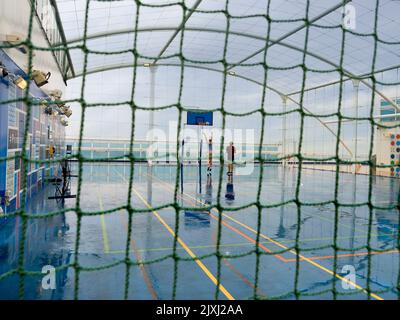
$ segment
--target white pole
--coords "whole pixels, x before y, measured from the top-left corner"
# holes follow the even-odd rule
[[[353,86],[354,90],[354,103],[355,113],[356,121],[355,119],[354,138],[354,147],[353,160],[355,163],[358,159],[358,120],[357,120],[359,113],[359,86],[359,82],[361,82],[357,79],[352,79]],[[353,173],[356,174],[356,169],[357,166],[354,162]]]
[[[150,71],[150,91],[149,104],[150,108],[154,108],[155,104],[155,80],[156,66],[151,66],[149,67]],[[149,139],[150,137],[149,146],[149,153],[150,157],[153,157],[153,149],[154,135],[153,137],[154,131],[154,110],[150,110],[152,111],[149,111],[149,128],[150,132]],[[149,158],[148,158],[148,162],[151,166],[152,162]]]
[[[149,146],[149,150],[148,154],[150,157],[147,162],[148,164],[147,172],[148,170],[147,187],[147,199],[150,204],[152,203],[152,177],[153,173],[152,160],[150,159],[154,157],[153,145],[154,141],[153,133],[154,135],[154,110],[149,110],[149,128],[150,132],[149,139],[150,137]],[[155,104],[155,80],[156,66],[150,66],[150,93],[149,102],[150,108],[154,108]]]
[[[281,144],[282,157],[286,156],[286,137],[287,123],[287,119],[286,114],[284,114],[282,120],[282,146]],[[282,98],[283,108],[283,112],[286,112],[287,108],[287,98],[284,94],[280,97]],[[286,159],[282,159],[282,166],[285,167],[286,167],[287,161]]]

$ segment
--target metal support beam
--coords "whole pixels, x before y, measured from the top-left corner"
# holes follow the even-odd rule
[[[201,0],[197,0],[195,4],[193,6],[189,11],[188,13],[184,18],[182,22],[170,38],[165,45],[161,50],[156,58],[154,59],[153,64],[156,64],[161,57],[168,48],[175,38],[185,25],[188,20],[200,4],[203,1]]]
[[[131,64],[127,64],[125,65],[119,65],[113,66],[106,68],[102,68],[95,70],[90,71],[88,74],[98,73],[101,72],[113,70],[126,68],[130,68],[135,67]],[[204,65],[186,65],[187,68],[201,69],[215,72],[224,73],[222,70],[215,69],[210,67],[202,66]],[[303,106],[293,98],[286,96],[288,100],[297,105],[301,107],[305,111],[312,115],[314,114],[307,108],[303,104]],[[235,76],[244,80],[251,82],[260,86],[263,86],[263,83],[262,83],[250,78],[236,74]],[[337,134],[326,124],[319,118],[317,116],[315,119],[319,122],[330,132],[337,138]],[[284,93],[270,86],[266,86],[266,88],[272,91],[281,96],[285,96]],[[353,155],[350,148],[339,138],[339,141],[348,152],[350,156],[354,156]],[[164,66],[166,67],[170,66],[175,67],[180,67],[180,64],[166,63],[164,64],[157,64],[157,66]]]
[[[64,44],[67,41],[66,38],[62,22],[58,8],[57,2],[54,0],[50,0],[51,5],[54,9],[54,12],[57,25],[60,36]],[[75,72],[70,53],[70,52],[67,48],[67,51],[65,52],[72,75],[75,75]]]
[[[306,23],[304,23],[304,24],[296,28],[285,34],[276,40],[272,43],[271,44],[267,43],[266,46],[256,51],[243,59],[239,62],[236,64],[240,65],[266,50],[276,44],[278,44],[285,39],[291,36],[300,31],[306,27]],[[347,4],[353,0],[345,0],[320,14],[309,21],[310,25],[311,24],[317,21]],[[229,70],[235,67],[237,65],[233,65],[226,70]]]
[[[149,140],[150,140],[148,156],[151,158],[147,160],[150,165],[152,164],[152,160],[150,159],[154,157],[153,142],[154,144],[154,110],[149,110]],[[155,78],[157,67],[158,66],[152,65],[149,67],[150,73],[150,86],[149,103],[149,107],[154,109],[155,105]]]
[[[395,113],[395,114],[377,115],[376,115],[371,118],[376,119],[395,118],[400,118],[400,113]],[[340,122],[337,120],[331,120],[329,121],[324,121],[325,124],[332,124]],[[344,119],[340,121],[343,123],[344,122],[351,122],[356,120],[350,119]]]
[[[354,100],[355,118],[356,118],[355,122],[354,135],[354,150],[353,161],[357,163],[357,157],[358,153],[357,149],[358,145],[358,130],[359,102],[359,80],[354,79],[352,80],[354,92],[353,90]],[[357,169],[357,165],[358,164],[354,163],[353,168],[353,175],[357,173],[356,167]]]
[[[306,88],[302,91],[296,91],[286,94],[289,96],[300,94],[302,92],[312,91],[318,89],[319,89],[333,85],[346,82],[350,80],[352,80],[352,78],[346,78],[342,80],[337,80],[312,87]],[[357,80],[358,79],[362,78],[366,79],[371,77],[374,75],[390,71],[396,69],[400,69],[400,65],[396,65],[394,66],[393,66],[377,70],[372,74],[370,72],[359,75],[356,75]]]
[[[285,113],[282,118],[282,147],[281,145],[282,151],[282,158],[286,156],[287,155],[286,140],[287,121],[287,117]],[[286,112],[287,110],[287,98],[285,95],[281,95],[281,97],[283,105],[283,112]],[[282,166],[285,167],[286,167],[287,161],[287,159],[282,159]]]
[[[306,54],[315,58],[339,70],[341,67],[320,55],[307,51],[305,51]],[[185,28],[189,31],[194,31],[216,33],[225,33],[225,30],[214,29],[206,28]],[[400,107],[380,91],[375,88],[374,91],[397,110],[400,112]],[[230,33],[236,35],[250,38],[263,41],[267,40],[263,37],[258,36],[240,32],[235,32],[231,31]],[[175,28],[162,27],[160,28],[154,28],[139,30],[136,32],[148,32],[157,30],[158,31],[164,31],[175,30]],[[300,52],[304,52],[303,48],[300,48],[296,46],[282,42],[279,42],[278,44],[284,47]],[[344,76],[354,79],[358,79],[358,77],[349,71],[343,68],[341,68]],[[372,89],[372,86],[364,79],[359,79],[361,83]],[[270,39],[270,43],[277,43],[278,40]],[[107,33],[103,33],[102,35],[98,35],[95,37],[103,37],[107,35]],[[82,74],[79,74],[75,77],[82,76]],[[114,35],[119,33],[113,33]],[[133,32],[132,30],[129,32]],[[88,74],[88,72],[85,73]]]
[[[149,110],[149,138],[150,142],[147,154],[148,159],[147,160],[147,172],[148,176],[147,181],[147,200],[151,205],[152,201],[152,192],[153,188],[152,183],[153,169],[154,147],[153,149],[154,137],[154,110]],[[155,78],[157,66],[153,65],[149,67],[150,73],[150,83],[149,106],[151,108],[155,108]]]

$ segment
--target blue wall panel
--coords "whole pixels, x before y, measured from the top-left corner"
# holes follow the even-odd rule
[[[22,90],[15,86],[11,77],[0,77],[0,158],[9,157],[13,159],[0,161],[0,204],[5,212],[8,213],[18,209],[23,177],[22,171],[24,170],[19,157],[22,152],[22,147],[25,136],[26,121],[29,121],[29,129],[25,154],[31,161],[27,167],[26,177],[27,193],[28,197],[36,192],[39,184],[38,181],[41,180],[40,184],[44,182],[44,168],[51,166],[37,163],[32,161],[49,159],[49,146],[55,146],[57,151],[56,157],[60,157],[64,156],[65,139],[65,130],[59,120],[59,115],[48,115],[44,113],[44,107],[39,105],[32,105],[29,120],[26,113],[27,107],[23,101],[11,101],[25,97],[26,91]],[[28,79],[27,75],[22,71],[4,51],[0,50],[0,60],[10,73]],[[49,101],[50,99],[45,93],[32,82],[29,89],[30,97]],[[52,165],[50,175],[57,173],[57,165]],[[6,207],[6,191],[8,196],[9,203]],[[48,133],[51,130],[51,138]]]

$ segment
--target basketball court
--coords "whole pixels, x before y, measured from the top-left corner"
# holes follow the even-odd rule
[[[400,275],[399,234],[400,174],[400,111],[399,0],[294,0],[238,1],[186,0],[96,1],[54,0],[38,1],[0,1],[0,299],[65,300],[132,300],[277,300],[399,300]]]
[[[393,288],[397,282],[398,251],[393,249],[398,241],[397,222],[393,217],[395,210],[376,210],[370,227],[368,206],[364,205],[367,198],[366,176],[355,177],[351,174],[342,174],[338,195],[340,202],[359,205],[355,207],[341,206],[337,209],[339,220],[335,238],[335,207],[329,200],[333,197],[332,192],[320,192],[330,189],[334,183],[335,173],[312,170],[303,173],[301,199],[309,204],[301,207],[300,232],[298,236],[299,254],[295,252],[298,227],[297,207],[292,200],[295,193],[297,169],[281,169],[273,165],[265,167],[261,193],[262,205],[258,239],[258,208],[247,204],[258,199],[255,186],[259,180],[259,166],[252,176],[241,177],[235,184],[235,202],[228,202],[224,199],[226,181],[221,186],[221,204],[228,209],[219,213],[217,209],[204,209],[218,203],[218,183],[213,182],[211,193],[203,183],[203,193],[199,194],[196,166],[185,168],[184,191],[177,193],[177,202],[190,210],[183,209],[177,213],[170,205],[174,203],[176,167],[157,165],[149,172],[147,165],[134,165],[134,181],[132,188],[132,205],[137,211],[132,214],[131,238],[129,242],[129,257],[132,262],[129,275],[129,299],[188,299],[212,299],[216,296],[221,299],[275,298],[296,299],[292,291],[295,287],[305,299],[310,298],[333,299],[332,288],[336,289],[338,299],[397,299],[397,293]],[[81,224],[78,256],[74,254],[77,229],[75,214],[68,211],[75,206],[70,202],[65,205],[65,219],[58,216],[32,220],[27,227],[27,239],[41,239],[28,249],[26,264],[33,271],[40,271],[44,261],[62,268],[56,292],[50,297],[35,285],[35,276],[26,281],[26,299],[70,299],[74,298],[75,282],[73,265],[76,258],[82,267],[78,293],[80,299],[123,299],[126,274],[125,259],[128,229],[128,215],[126,209],[115,209],[127,201],[130,167],[125,164],[94,164],[83,166],[83,188],[87,190],[81,199],[85,215]],[[372,194],[373,199],[380,199],[376,206],[391,206],[397,202],[393,195],[398,193],[398,187],[390,178],[377,178],[375,184],[381,186]],[[61,209],[55,206],[51,207],[46,197],[51,192],[50,188],[45,190],[30,203],[30,215],[48,213]],[[16,288],[1,298],[18,298],[18,277],[12,276],[1,282],[1,293],[6,288]],[[10,258],[17,257],[18,246],[16,241],[14,250],[8,252],[9,260],[1,265],[1,270],[10,270],[17,261]],[[15,242],[20,228],[18,223],[3,236],[3,241]],[[343,278],[348,272],[344,266],[355,266],[354,290]],[[337,246],[335,270],[335,253],[331,245],[334,238]],[[218,222],[221,221],[221,236],[218,240]],[[218,292],[215,282],[219,273],[220,285]],[[217,181],[218,171],[215,167],[213,181]],[[257,246],[259,254],[258,263],[255,254]],[[258,287],[254,286],[256,274],[258,278]],[[332,276],[332,269],[337,271],[336,277]],[[366,293],[367,285],[373,293]],[[218,263],[216,251],[221,255]],[[369,254],[367,247],[374,248]],[[178,275],[174,281],[175,269]],[[274,206],[282,202],[288,204]],[[179,237],[174,237],[178,229]],[[42,259],[29,259],[38,256]],[[299,270],[296,276],[296,263]]]

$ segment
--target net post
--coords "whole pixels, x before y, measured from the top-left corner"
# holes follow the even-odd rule
[[[183,162],[184,156],[185,152],[184,154],[185,141],[183,137],[182,142],[181,152],[180,169],[180,175],[181,189],[181,193],[183,193]]]
[[[149,65],[150,75],[150,88],[149,103],[151,110],[150,108],[149,119],[149,126],[150,134],[149,139],[150,137],[149,153],[152,158],[153,156],[153,145],[154,135],[153,137],[154,131],[154,112],[153,108],[155,107],[155,77],[157,69],[157,66],[153,64],[154,65]],[[148,163],[151,167],[152,163],[151,159],[148,159],[147,163]]]
[[[354,140],[353,167],[353,174],[357,174],[357,168],[358,152],[358,129],[359,101],[359,86],[360,80],[356,79],[352,79],[353,89],[353,102],[355,110],[355,117],[354,136]]]
[[[202,191],[202,158],[202,137],[200,134],[199,151],[199,155],[198,159],[199,159],[198,163],[199,167],[199,192],[201,195]],[[201,131],[201,128],[200,129]]]
[[[281,158],[282,167],[286,167],[287,163],[286,159],[283,158],[286,156],[286,136],[287,120],[286,116],[287,104],[287,96],[285,95],[281,95],[282,102],[283,106],[283,114],[284,112],[282,119],[282,137],[281,152],[282,160]]]

